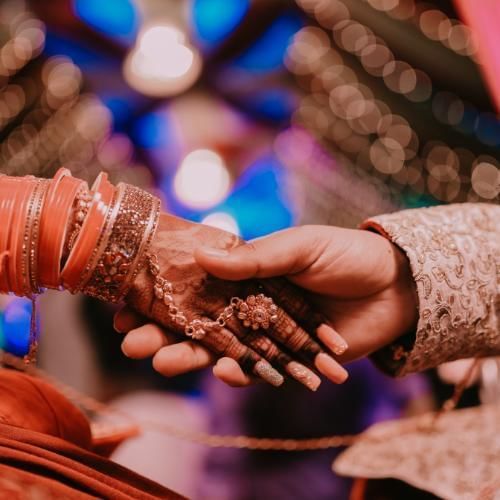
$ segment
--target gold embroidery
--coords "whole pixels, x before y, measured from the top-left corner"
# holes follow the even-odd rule
[[[409,259],[417,286],[420,314],[414,347],[408,354],[405,362],[398,370],[397,376],[434,367],[446,361],[468,357],[500,355],[499,310],[500,306],[500,206],[484,204],[455,204],[436,207],[408,210],[373,218],[365,222],[363,226],[377,229],[405,251]]]

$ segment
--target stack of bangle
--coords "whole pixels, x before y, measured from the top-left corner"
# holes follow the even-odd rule
[[[111,185],[107,179],[107,174],[101,173],[96,180],[92,188],[92,199],[86,217],[82,224],[75,242],[61,273],[61,280],[64,288],[74,293],[80,290],[88,278],[92,267],[92,261],[94,261],[99,248],[100,242],[105,236],[106,221],[111,216],[111,209],[114,203],[115,193],[115,188]]]
[[[109,182],[106,173],[99,174],[90,192],[86,182],[73,178],[68,169],[60,169],[52,180],[38,179],[32,176],[17,178],[0,175],[0,280],[0,293],[12,292],[17,295],[29,297],[34,301],[43,288],[59,289],[63,287],[74,293],[80,291],[106,301],[118,302],[127,294],[145,259],[159,220],[160,204],[158,199],[141,189],[122,183],[116,188]],[[30,356],[36,351],[36,321],[32,317]]]

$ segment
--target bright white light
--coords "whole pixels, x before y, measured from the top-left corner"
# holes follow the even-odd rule
[[[240,236],[240,231],[237,223],[235,219],[230,215],[224,212],[215,212],[206,216],[202,221],[202,223]]]
[[[178,170],[174,180],[174,190],[178,199],[185,204],[194,208],[205,209],[212,207],[224,199],[229,191],[230,185],[230,176],[222,158],[218,154],[213,151],[205,149],[200,149],[192,152],[187,155],[182,162]]]
[[[131,86],[148,95],[167,95],[179,92],[190,86],[198,77],[201,67],[200,57],[195,48],[190,45],[183,31],[172,25],[154,25],[144,29],[138,38],[136,45],[126,58],[124,65],[124,75]]]
[[[139,39],[137,50],[132,58],[131,65],[133,71],[144,78],[151,78],[161,80],[166,80],[180,77],[186,74],[192,66],[194,58],[193,52],[189,47],[185,45],[185,36],[183,32],[172,26],[153,26],[145,31]]]

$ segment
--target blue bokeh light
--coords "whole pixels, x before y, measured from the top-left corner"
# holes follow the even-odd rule
[[[29,349],[30,334],[31,314],[32,306],[30,300],[21,298],[15,298],[7,305],[2,317],[2,326],[4,341],[4,350],[18,356],[23,356],[28,353]]]
[[[132,0],[73,0],[73,8],[76,15],[83,21],[96,30],[107,35],[126,41],[131,42],[135,39],[140,22],[139,15]]]
[[[131,105],[130,98],[118,96],[114,95],[104,94],[99,96],[104,104],[111,112],[113,116],[114,131],[123,130],[123,128],[128,122],[133,113],[133,110]]]
[[[137,145],[144,148],[154,148],[167,146],[173,142],[172,133],[172,127],[166,112],[154,111],[140,117],[134,124],[132,131],[132,138]]]
[[[476,125],[476,132],[477,136],[482,143],[491,146],[500,146],[500,122],[497,118],[493,113],[483,113],[477,118]]]
[[[196,222],[200,222],[209,214],[215,212],[225,212],[234,218],[240,230],[241,236],[247,240],[265,235],[291,226],[294,222],[294,215],[293,204],[286,191],[286,170],[273,155],[269,155],[260,159],[248,167],[238,179],[231,194],[220,204],[208,210],[200,211],[187,207],[178,201],[173,194],[172,176],[166,177],[162,183],[162,189],[168,201],[168,211],[177,215]]]
[[[247,13],[250,4],[249,0],[193,0],[191,16],[196,37],[203,44],[209,46],[215,45],[225,39],[240,23]]]
[[[84,72],[86,76],[91,78],[97,74],[102,81],[102,74],[108,74],[119,73],[121,69],[121,62],[112,58],[105,54],[54,32],[47,31],[44,52],[44,56],[66,56]]]
[[[298,13],[290,12],[276,19],[257,41],[234,61],[234,65],[239,68],[255,72],[265,72],[281,68],[283,65],[285,55],[292,38],[303,25],[303,21],[301,17]]]
[[[240,229],[241,235],[246,240],[260,237],[291,226],[294,222],[293,204],[286,192],[286,169],[272,156],[267,156],[252,164],[239,178],[231,195],[213,211],[224,211],[234,217]]]
[[[296,95],[292,92],[286,89],[280,88],[268,88],[270,89],[260,90],[245,96],[245,100],[242,104],[243,109],[249,112],[276,122],[288,122],[297,106],[298,100]]]

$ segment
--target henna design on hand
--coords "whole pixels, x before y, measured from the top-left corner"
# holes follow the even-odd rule
[[[229,249],[243,243],[237,236],[206,226],[196,224],[163,214],[151,250],[158,258],[161,275],[172,283],[176,306],[191,319],[206,318],[213,322],[229,303],[232,296],[246,297],[264,288],[273,290],[272,297],[277,304],[290,306],[295,317],[313,318],[312,310],[294,290],[282,280],[262,280],[262,284],[258,281],[233,282],[225,281],[209,276],[195,262],[193,252],[198,245],[208,245],[223,249]],[[228,356],[236,360],[245,371],[263,376],[275,385],[280,385],[284,380],[271,365],[282,368],[291,376],[315,391],[321,381],[317,375],[298,361],[302,357],[311,362],[323,348],[286,312],[279,307],[277,322],[267,330],[250,331],[234,318],[223,327],[211,329],[198,341],[219,356]],[[154,296],[152,278],[144,268],[137,278],[127,299],[133,308],[172,331],[184,336],[184,331],[170,316],[168,306]],[[294,353],[290,356],[283,348]],[[292,289],[289,299],[286,293]]]

